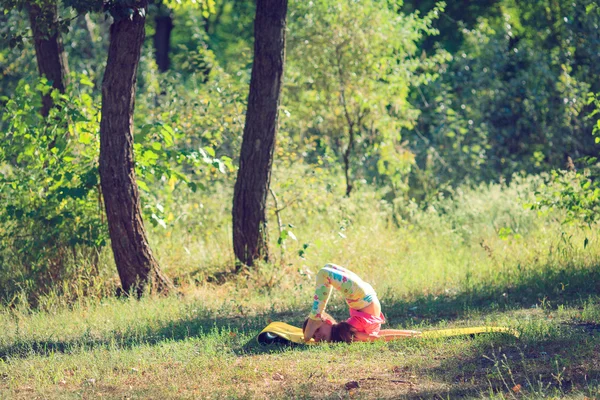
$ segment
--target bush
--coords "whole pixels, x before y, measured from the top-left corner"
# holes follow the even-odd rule
[[[443,4],[422,17],[417,14],[405,15],[400,13],[400,1],[297,1],[290,3],[290,30],[284,90],[283,130],[297,142],[305,145],[308,157],[331,155],[332,159],[343,165],[348,195],[357,180],[380,181],[389,185],[397,196],[406,189],[406,178],[415,159],[401,139],[400,128],[412,128],[418,113],[408,99],[409,88],[434,80],[435,76],[426,72],[446,57],[445,53],[427,57],[419,52],[418,43],[423,37],[437,32],[430,26],[443,8]]]
[[[53,283],[61,282],[81,273],[76,266],[82,259],[93,269],[97,268],[98,252],[106,243],[107,235],[100,193],[97,165],[99,145],[99,111],[86,87],[92,83],[82,75],[78,87],[70,86],[67,95],[60,94],[43,79],[31,84],[21,80],[13,97],[3,99],[6,103],[2,119],[7,126],[0,155],[0,263],[4,266],[0,273],[0,285],[4,290],[2,296],[6,301],[19,291],[42,291]],[[45,120],[39,114],[39,94],[51,91],[55,106]]]
[[[590,227],[598,221],[600,213],[600,164],[597,157],[584,157],[577,161],[583,166],[580,170],[575,170],[575,163],[569,159],[568,170],[553,170],[545,183],[536,193],[536,200],[529,206],[533,209],[543,211],[549,209],[558,209],[564,211],[563,223],[576,225],[580,227]],[[596,144],[600,143],[600,118],[596,117],[600,114],[600,99],[597,95],[589,94],[587,103],[595,107],[588,119],[595,119],[592,133],[595,137]],[[585,245],[589,242],[586,236]]]
[[[574,159],[594,155],[593,143],[589,134],[591,127],[588,121],[587,91],[595,90],[599,61],[598,54],[591,52],[600,16],[600,10],[591,0],[580,0],[563,4],[542,2],[518,1],[504,7],[502,17],[482,18],[474,29],[462,29],[464,41],[451,60],[439,70],[440,78],[412,94],[413,103],[419,107],[421,114],[415,130],[405,132],[405,138],[409,138],[420,169],[429,171],[427,185],[436,187],[446,182],[454,184],[498,180],[500,176],[508,179],[517,172],[538,173],[554,168],[563,168],[569,156]],[[410,187],[422,185],[423,178],[416,173]]]

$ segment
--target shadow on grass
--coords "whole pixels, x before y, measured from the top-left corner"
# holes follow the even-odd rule
[[[12,358],[24,358],[32,356],[46,356],[56,353],[71,353],[85,351],[98,348],[117,348],[127,349],[143,345],[152,345],[167,341],[180,341],[195,338],[215,340],[209,336],[221,336],[217,339],[226,342],[237,355],[270,353],[292,348],[303,349],[307,346],[277,344],[266,346],[258,343],[256,335],[267,325],[272,321],[288,321],[293,324],[302,325],[301,310],[290,310],[277,313],[267,313],[250,316],[235,316],[214,318],[214,316],[204,315],[165,322],[162,326],[146,326],[124,331],[105,331],[101,337],[87,333],[71,340],[18,340],[7,345],[0,345],[0,360],[8,361]],[[250,340],[245,340],[247,333],[256,333]]]
[[[488,312],[530,307],[543,301],[550,306],[567,303],[581,302],[587,300],[588,296],[600,293],[600,267],[585,269],[574,267],[568,267],[561,270],[544,270],[522,273],[522,276],[515,276],[515,284],[499,286],[485,285],[455,294],[446,294],[438,296],[423,296],[405,300],[399,299],[383,300],[383,307],[389,321],[396,325],[409,326],[419,322],[430,326],[442,320],[449,321],[461,318],[471,311]],[[176,341],[206,336],[210,332],[226,330],[236,332],[257,334],[271,321],[284,321],[300,327],[308,309],[308,301],[306,309],[291,309],[285,312],[260,314],[249,317],[245,316],[217,318],[213,315],[204,315],[171,321],[159,327],[138,328],[123,332],[106,332],[103,337],[95,337],[88,333],[72,340],[19,340],[0,347],[0,359],[21,358],[37,355],[45,356],[54,353],[67,353],[101,347],[117,346],[123,348],[130,348],[141,345],[154,344],[167,340]],[[233,342],[229,343],[237,354],[257,354],[282,350],[277,346],[260,346],[254,338],[245,343]]]
[[[491,335],[478,337],[465,352],[451,357],[440,357],[440,363],[420,371],[425,375],[443,382],[451,388],[448,392],[441,393],[425,390],[416,392],[406,397],[410,399],[435,398],[483,397],[492,393],[501,393],[511,398],[526,396],[536,398],[568,395],[570,393],[581,393],[597,388],[600,383],[600,370],[588,366],[597,366],[600,361],[600,353],[596,350],[600,345],[600,338],[581,327],[568,327],[563,325],[550,335],[538,335],[534,329],[525,330],[520,340],[506,336]]]

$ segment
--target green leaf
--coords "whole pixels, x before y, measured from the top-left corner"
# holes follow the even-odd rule
[[[158,142],[153,142],[151,145],[152,149],[159,151],[162,149],[162,145]]]
[[[589,181],[587,181],[582,185],[582,189],[587,190],[591,185],[591,181],[587,180]]]
[[[171,147],[174,143],[174,132],[172,128],[168,125],[163,125],[161,133],[163,134],[163,139],[164,137],[166,147]]]
[[[84,74],[80,80],[80,83],[83,85],[91,87],[94,87],[94,83],[86,76]]]
[[[159,158],[158,154],[151,150],[145,150],[143,154],[143,158],[147,160],[155,160]]]
[[[147,124],[142,127],[141,132],[142,135],[146,135],[151,132],[151,131],[154,127],[155,126],[151,124]]]
[[[233,171],[234,169],[234,168],[231,157],[224,156],[220,158],[222,159],[221,160],[225,166],[230,170],[228,171]]]
[[[166,229],[167,227],[167,226],[164,220],[160,218],[155,214],[153,213],[151,216],[152,220],[156,222],[159,225]]]
[[[92,143],[93,137],[93,135],[87,132],[84,132],[80,134],[79,139],[79,143],[86,145]]]
[[[137,183],[139,188],[144,191],[149,193],[150,191],[150,190],[146,183],[143,181],[138,180]]]
[[[216,154],[214,149],[210,147],[205,147],[206,153],[212,157],[215,157]]]

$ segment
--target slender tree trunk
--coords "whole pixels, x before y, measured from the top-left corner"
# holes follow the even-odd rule
[[[34,41],[37,63],[40,76],[45,76],[51,83],[53,87],[64,93],[68,71],[67,57],[63,47],[62,39],[58,30],[58,14],[57,1],[53,0],[41,0],[41,2],[30,1],[26,3],[28,11]],[[44,117],[48,116],[49,111],[52,107],[53,103],[50,93],[42,97],[42,108],[41,113]]]
[[[343,154],[344,169],[346,184],[346,197],[349,197],[353,188],[350,175],[350,157],[354,144],[354,127],[355,125],[350,113],[348,105],[346,101],[345,89],[346,87],[345,79],[342,66],[342,55],[338,48],[336,50],[337,69],[340,87],[340,98],[341,104],[344,110],[344,114],[348,125],[349,131],[348,145]],[[358,125],[360,128],[360,123]]]
[[[136,182],[133,155],[133,119],[136,75],[144,36],[145,12],[147,8],[147,0],[142,0],[130,19],[126,17],[117,20],[111,25],[108,57],[102,85],[102,109],[100,129],[100,157],[99,168],[109,230],[114,257],[124,292],[130,293],[134,288],[139,296],[146,285],[151,285],[152,290],[164,291],[172,287],[171,282],[162,273],[150,249],[142,218],[138,188]]]
[[[155,60],[160,72],[165,72],[169,69],[170,63],[170,44],[171,32],[173,28],[173,20],[170,11],[165,6],[159,5],[158,12],[155,18],[156,31],[154,36]]]
[[[234,190],[233,211],[233,243],[235,255],[244,265],[252,266],[257,259],[269,260],[266,215],[266,202],[269,189],[273,152],[277,130],[278,114],[285,55],[285,31],[287,7],[287,0],[257,0],[254,34],[255,38],[254,49],[254,57],[239,168]]]
[[[348,145],[346,149],[343,154],[344,170],[345,174],[346,186],[346,197],[349,197],[353,188],[351,181],[350,172],[350,158],[354,144],[354,131],[353,126],[354,125],[350,124],[349,131],[349,140]]]

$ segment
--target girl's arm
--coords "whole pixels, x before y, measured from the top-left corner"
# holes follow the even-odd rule
[[[309,318],[315,320],[320,320],[330,297],[333,288],[341,292],[346,299],[359,300],[366,296],[362,283],[361,285],[362,280],[354,273],[342,267],[331,264],[327,264],[316,273],[316,288],[312,306],[309,314]]]

